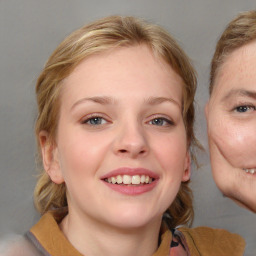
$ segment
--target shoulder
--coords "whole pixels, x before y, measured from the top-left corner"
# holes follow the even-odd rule
[[[14,234],[3,237],[0,241],[0,256],[38,256],[40,255],[25,237],[21,235],[17,235]]]
[[[193,255],[204,255],[205,252],[208,255],[225,255],[242,256],[244,252],[245,246],[245,241],[240,235],[232,233],[226,230],[222,229],[215,229],[207,227],[188,228],[182,227],[178,229],[183,235],[190,250],[191,251],[195,250],[195,254],[191,253]],[[198,254],[199,251],[202,254]]]

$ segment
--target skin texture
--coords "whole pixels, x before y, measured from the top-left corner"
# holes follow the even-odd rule
[[[90,57],[82,62],[63,83],[60,112],[60,116],[57,132],[56,145],[48,145],[47,140],[47,132],[41,132],[41,142],[45,169],[55,183],[66,182],[69,213],[60,226],[65,235],[78,250],[85,255],[152,255],[157,248],[158,236],[162,214],[174,200],[182,181],[187,181],[190,176],[190,157],[187,151],[187,144],[186,133],[182,117],[182,92],[183,80],[163,61],[155,57],[145,45],[122,48]],[[123,167],[148,169],[158,177],[157,183],[152,190],[138,195],[126,195],[112,189],[100,178],[112,171]]]
[[[208,125],[208,131],[211,160],[213,175],[217,185],[224,194],[245,207],[256,213],[256,174],[247,173],[242,169],[256,168],[256,74],[255,70],[256,64],[256,40],[246,45],[235,50],[231,54],[227,56],[218,73],[212,94],[206,108],[206,114]]]

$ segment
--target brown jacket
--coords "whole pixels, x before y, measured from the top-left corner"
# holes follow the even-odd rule
[[[57,223],[51,213],[46,213],[40,220],[27,234],[27,238],[23,242],[18,245],[14,246],[4,253],[0,255],[11,256],[18,256],[16,255],[25,256],[30,255],[37,256],[41,255],[46,256],[84,256],[79,252],[78,252],[66,238],[59,228]],[[245,248],[245,242],[238,234],[232,234],[225,230],[219,229],[215,229],[204,227],[193,228],[193,229],[182,227],[177,230],[181,240],[187,249],[187,256],[242,256]],[[170,246],[172,239],[172,233],[168,230],[162,235],[161,243],[157,251],[152,256],[167,256],[172,255],[170,251]]]

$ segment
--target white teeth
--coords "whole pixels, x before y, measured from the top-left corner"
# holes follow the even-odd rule
[[[120,176],[122,175],[118,175],[116,178],[118,184],[121,184],[123,181],[122,177]]]
[[[132,177],[132,184],[140,184],[141,182],[140,176],[139,175],[135,175],[133,176]]]
[[[248,171],[252,174],[256,173],[255,172],[255,169],[251,169]]]
[[[131,185],[129,184],[135,185],[144,184],[144,183],[148,184],[152,182],[153,180],[152,178],[147,175],[131,175],[133,176],[127,175],[116,175],[118,176],[108,178],[104,180],[108,182],[108,183],[117,184],[115,183],[120,184]]]
[[[142,175],[140,179],[141,184],[142,183],[145,183],[145,178],[146,180],[145,175]]]
[[[123,175],[123,184],[124,184],[128,185],[132,183],[132,177],[128,175]]]
[[[247,173],[251,173],[252,174],[256,173],[256,169],[253,168],[249,169],[243,168],[243,170]]]

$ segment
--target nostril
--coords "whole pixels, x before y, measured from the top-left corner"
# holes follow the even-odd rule
[[[126,154],[127,156],[130,155],[132,157],[145,155],[147,153],[147,149],[144,148],[144,147],[133,145],[127,145],[129,146],[120,147],[119,149],[115,150],[115,153],[118,154],[125,156]]]
[[[145,150],[141,150],[143,151],[140,151],[139,155],[146,155],[147,153],[147,151]]]
[[[127,153],[128,151],[129,150],[121,149],[118,151],[121,153]],[[142,150],[137,153],[142,154],[146,152],[145,150]]]

